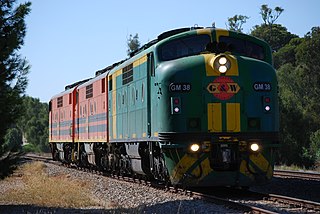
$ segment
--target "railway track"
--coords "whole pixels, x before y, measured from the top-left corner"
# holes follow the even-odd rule
[[[290,210],[294,209],[303,212],[320,212],[320,203],[288,197],[279,195],[271,194],[265,194],[254,192],[249,191],[237,190],[232,189],[231,191],[241,191],[235,194],[229,193],[237,196],[228,197],[228,192],[221,197],[211,193],[210,194],[194,190],[187,190],[174,187],[169,187],[163,184],[155,183],[153,182],[136,179],[129,177],[119,176],[110,174],[108,177],[134,183],[144,184],[151,187],[168,191],[178,194],[186,194],[190,195],[196,199],[200,199],[209,202],[221,205],[241,212],[250,213],[259,213],[270,214],[282,212],[282,210]],[[49,157],[40,156],[32,155],[25,155],[26,159],[56,164],[62,166],[61,162],[54,161]],[[97,171],[85,169],[83,169],[87,172],[91,172],[101,174],[103,173]],[[256,205],[260,203],[268,203],[267,206]],[[280,203],[281,211],[275,207],[279,206]]]
[[[292,178],[305,179],[320,180],[320,173],[308,172],[293,171],[287,170],[275,170],[274,172],[274,176],[277,177],[285,177]]]
[[[265,197],[267,200],[289,205],[290,207],[309,210],[320,212],[320,203],[311,201],[303,200],[301,199],[284,196],[271,194],[266,194],[266,197]]]

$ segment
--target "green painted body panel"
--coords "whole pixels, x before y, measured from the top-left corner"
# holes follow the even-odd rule
[[[158,96],[159,97],[157,101],[159,106],[158,116],[159,120],[159,132],[187,132],[187,126],[186,126],[188,118],[200,118],[205,116],[205,111],[204,106],[198,105],[203,102],[202,100],[202,89],[201,84],[205,75],[203,60],[202,56],[193,56],[195,57],[184,58],[177,60],[173,62],[166,62],[162,64],[158,67],[156,72],[159,82],[161,82],[161,87],[162,95]],[[171,83],[182,83],[180,82],[192,83],[192,90],[188,93],[173,93],[169,91],[169,87]],[[170,102],[170,97],[174,97],[178,95],[181,99],[181,106],[182,104],[181,114],[177,115],[171,115]],[[201,131],[200,127],[193,129],[193,131]],[[203,130],[205,130],[205,124],[202,124]]]
[[[225,101],[219,100],[207,91],[207,85],[215,80],[216,77],[205,77],[204,60],[202,56],[195,56],[181,59],[172,62],[166,62],[160,65],[157,70],[158,79],[161,84],[162,95],[158,95],[158,101],[159,111],[158,118],[160,122],[159,132],[208,132],[207,109],[207,103],[221,103],[224,111],[226,103],[241,103],[241,131],[244,132],[250,131],[247,126],[247,118],[252,117],[257,117],[261,118],[261,125],[260,130],[254,130],[252,131],[275,132],[279,130],[278,117],[277,82],[275,73],[269,71],[274,71],[270,65],[257,60],[238,58],[239,66],[239,77],[231,77],[241,88],[239,92],[231,98]],[[184,82],[191,83],[191,91],[186,93],[170,92],[169,87],[171,83],[179,83]],[[181,114],[172,115],[170,107],[170,97],[175,97],[178,96],[181,98]],[[255,92],[253,86],[257,82],[266,82],[271,83],[272,91],[268,92]],[[271,112],[266,115],[264,111],[261,100],[265,96],[272,98]],[[193,128],[187,126],[187,121],[193,118],[201,118],[201,126]],[[225,119],[224,117],[222,126],[225,127]]]
[[[113,91],[109,91],[109,103],[112,103],[112,99],[116,99],[116,139],[112,139],[111,141],[123,141],[130,140],[134,141],[134,139],[140,140],[146,138],[147,128],[147,104],[146,99],[149,94],[146,88],[147,84],[147,62],[146,62],[133,68],[133,81],[127,84],[123,85],[122,82],[122,75],[116,76],[116,87],[112,89],[116,91],[116,98],[113,97]],[[112,107],[110,107],[109,114],[110,121],[109,125],[109,129],[112,136],[113,130],[113,118]]]

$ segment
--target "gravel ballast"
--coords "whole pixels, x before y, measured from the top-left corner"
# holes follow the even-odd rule
[[[70,208],[65,208],[53,207],[49,208],[45,207],[40,207],[36,205],[31,205],[27,203],[20,204],[10,201],[0,201],[0,213],[85,213],[236,213],[240,213],[237,211],[229,210],[223,206],[210,203],[195,199],[189,196],[185,195],[176,194],[157,189],[140,184],[123,181],[86,172],[49,163],[46,163],[46,170],[49,176],[68,175],[69,178],[75,179],[87,182],[91,184],[90,186],[92,194],[92,198],[97,202],[98,206],[92,207]],[[15,188],[23,188],[21,181],[18,175],[16,181],[8,182],[5,180],[0,180],[0,195]]]

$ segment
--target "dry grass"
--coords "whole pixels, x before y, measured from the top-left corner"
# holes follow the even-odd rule
[[[302,170],[300,171],[305,171],[305,168],[302,168],[296,165],[289,165],[291,166],[283,165],[278,165],[280,166],[275,166],[275,169],[282,170],[287,170],[298,171]]]
[[[31,204],[41,206],[50,207],[81,208],[91,206],[98,206],[100,205],[93,201],[91,197],[90,186],[84,181],[75,180],[70,178],[66,175],[61,175],[52,177],[48,176],[45,169],[46,165],[40,162],[35,162],[26,164],[19,168],[13,177],[8,178],[7,182],[13,182],[18,177],[23,183],[24,188],[15,189],[6,192],[0,196],[0,201],[17,204]]]

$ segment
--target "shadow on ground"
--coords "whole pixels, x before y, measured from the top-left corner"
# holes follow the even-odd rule
[[[0,157],[0,179],[3,179],[8,176],[12,174],[19,164],[21,164],[21,159],[22,153],[17,153],[11,154],[13,153],[7,153]]]
[[[66,208],[48,207],[44,207],[32,205],[0,205],[0,213],[12,214],[21,213],[53,214],[75,213],[78,214],[91,214],[110,213],[114,214],[121,213],[146,213],[144,214],[153,213],[163,213],[167,214],[188,213],[192,214],[195,213],[226,213],[226,208],[218,205],[210,204],[210,207],[208,211],[208,206],[202,205],[203,202],[199,201],[196,203],[197,200],[181,200],[179,201],[171,201],[163,203],[147,206],[143,205],[135,208],[112,208],[108,209],[90,208],[81,209],[75,208]]]

